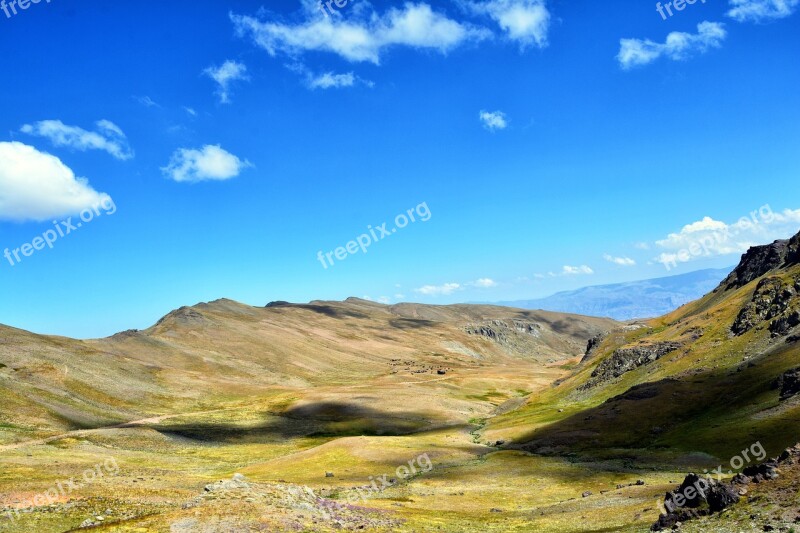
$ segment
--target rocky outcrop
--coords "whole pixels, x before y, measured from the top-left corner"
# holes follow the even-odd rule
[[[666,494],[664,502],[664,510],[656,523],[651,527],[651,531],[659,531],[670,528],[686,521],[720,512],[740,501],[740,491],[735,485],[720,482],[710,477],[702,477],[694,473],[689,473],[679,488]]]
[[[785,336],[796,327],[800,324],[800,310],[793,310],[771,323],[769,328],[773,336]]]
[[[800,367],[783,373],[773,384],[773,389],[780,389],[780,400],[783,401],[787,400],[800,392]]]
[[[541,337],[541,325],[534,323],[529,323],[516,320],[509,322],[502,320],[493,320],[484,324],[475,325],[473,324],[468,325],[463,329],[468,334],[482,336],[499,343],[506,344],[514,334],[530,335],[538,338]]]
[[[581,361],[581,365],[582,364],[589,360],[602,342],[609,334],[605,332],[596,335],[590,339],[589,339],[585,353]]]
[[[780,477],[780,466],[797,464],[800,459],[800,443],[783,451],[780,456],[762,464],[748,467],[738,474],[729,482],[721,482],[710,477],[703,478],[695,474],[689,474],[677,490],[667,493],[661,515],[656,523],[652,525],[651,531],[659,531],[675,527],[679,523],[721,512],[739,502],[740,497],[748,493],[746,486],[752,483],[762,483],[771,481]]]
[[[791,239],[788,245],[787,257],[786,262],[788,265],[792,265],[800,263],[800,232]]]
[[[767,245],[752,247],[743,255],[739,264],[729,276],[722,282],[717,290],[721,289],[725,291],[742,287],[776,268],[797,262],[799,234],[789,240],[779,240]]]
[[[166,315],[156,323],[156,326],[166,325],[172,323],[181,326],[203,326],[210,325],[212,322],[194,308],[184,306]]]
[[[593,372],[590,380],[580,388],[585,390],[611,380],[642,366],[649,364],[682,347],[680,342],[662,342],[652,344],[640,345],[618,349],[608,358],[601,363]]]
[[[792,328],[800,323],[800,312],[790,309],[798,294],[798,281],[796,280],[793,285],[787,284],[779,277],[769,277],[761,280],[756,287],[750,302],[741,310],[731,327],[731,332],[737,336],[744,334],[765,321],[774,320],[770,327],[774,336],[787,334]]]

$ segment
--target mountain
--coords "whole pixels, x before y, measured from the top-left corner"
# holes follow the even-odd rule
[[[257,308],[225,299],[174,310],[148,329],[87,341],[39,335],[0,325],[0,531],[227,531],[506,532],[645,531],[653,524],[682,522],[682,532],[790,529],[800,506],[800,449],[782,451],[800,440],[800,236],[749,250],[735,269],[703,297],[658,318],[623,323],[611,319],[483,305],[383,305],[353,298],[343,302],[273,303]],[[687,473],[718,469],[724,484],[714,485],[714,500],[690,508],[697,517],[658,512],[668,492],[673,499]]]
[[[727,269],[708,269],[669,277],[607,285],[592,286],[572,291],[561,292],[541,299],[501,302],[495,304],[526,309],[541,309],[592,316],[603,316],[622,321],[634,319],[660,316],[670,312],[687,303],[702,297],[719,284],[731,271]]]
[[[521,404],[527,395],[548,385],[578,360],[590,338],[620,325],[612,320],[489,306],[383,305],[353,298],[343,302],[275,303],[256,308],[226,299],[176,309],[147,330],[122,332],[109,338],[85,341],[38,335],[8,327],[0,329],[0,531],[61,532],[90,527],[106,531],[395,531],[401,523],[418,532],[441,521],[437,497],[452,498],[447,530],[464,531],[495,516],[489,512],[500,492],[489,490],[482,519],[458,510],[466,499],[446,494],[483,489],[471,480],[492,466],[481,458],[498,450],[480,441],[478,431],[488,417]],[[353,507],[357,488],[384,474],[402,480],[402,465],[422,468],[430,459],[439,475],[455,476],[435,491],[424,489],[427,479],[411,479]],[[96,469],[109,475],[65,494],[59,489],[52,500],[36,497]],[[406,504],[424,499],[420,509]],[[113,475],[103,468],[115,463]]]

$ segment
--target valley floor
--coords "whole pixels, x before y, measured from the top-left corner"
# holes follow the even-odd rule
[[[181,414],[157,416],[101,429],[83,430],[0,446],[0,507],[26,509],[0,517],[0,531],[61,532],[91,526],[93,531],[437,531],[643,531],[658,517],[657,501],[681,473],[659,471],[618,461],[582,462],[536,456],[521,451],[503,450],[482,438],[481,430],[486,420],[515,403],[512,391],[487,390],[463,405],[463,420],[444,420],[417,431],[413,426],[437,420],[411,411],[424,408],[426,398],[443,397],[440,388],[456,386],[439,377],[422,376],[411,384],[401,376],[375,387],[356,385],[346,390],[314,390],[307,393],[308,416],[273,414],[298,392],[278,391],[273,397]],[[523,387],[545,387],[566,371],[557,364],[538,372],[517,368],[506,379]],[[358,435],[364,417],[375,417],[373,435]],[[362,408],[347,416],[345,398],[358,398]],[[391,412],[382,406],[403,400],[408,412]],[[469,390],[475,377],[461,375],[452,380]],[[309,434],[308,423],[320,424],[320,432]],[[83,477],[86,470],[95,470],[91,483]],[[373,411],[365,414],[368,397],[372,397]]]

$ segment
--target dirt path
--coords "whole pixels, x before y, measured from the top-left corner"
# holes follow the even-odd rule
[[[31,446],[45,445],[51,442],[66,438],[75,437],[80,437],[98,433],[108,430],[129,428],[148,425],[158,424],[166,420],[179,417],[212,414],[232,410],[233,409],[220,409],[207,411],[180,413],[157,416],[99,428],[73,431],[40,439],[0,446],[0,451],[7,451],[19,449]]]

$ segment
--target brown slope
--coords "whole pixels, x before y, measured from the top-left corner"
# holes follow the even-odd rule
[[[276,303],[260,309],[225,299],[172,311],[147,330],[124,332],[105,339],[82,341],[38,335],[0,327],[0,399],[8,405],[28,406],[15,413],[1,408],[0,412],[0,439],[32,438],[79,428],[116,424],[155,415],[204,410],[224,402],[309,390],[373,384],[395,391],[379,401],[394,404],[410,389],[429,380],[443,380],[442,389],[428,398],[447,412],[467,412],[466,400],[445,387],[447,379],[478,379],[481,374],[491,375],[498,368],[513,378],[549,363],[577,355],[589,337],[615,326],[614,321],[482,306],[428,306],[413,304],[386,306],[352,298],[344,302]],[[317,393],[320,403],[342,401],[343,393]],[[526,388],[532,376],[519,387]]]

